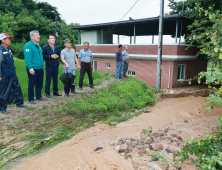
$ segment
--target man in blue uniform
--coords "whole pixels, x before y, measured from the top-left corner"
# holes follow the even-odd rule
[[[44,45],[42,48],[43,57],[45,61],[46,67],[45,66],[46,73],[46,77],[45,90],[46,96],[47,98],[51,98],[50,91],[50,87],[52,77],[53,79],[53,95],[56,96],[62,96],[62,95],[58,93],[58,71],[59,63],[58,59],[60,58],[60,52],[59,48],[55,45],[55,39],[54,35],[50,34],[47,37],[48,44]]]
[[[15,38],[16,37],[11,37],[7,34],[6,33],[2,33],[1,35],[0,33],[0,39],[1,43],[0,50],[0,112],[5,114],[9,112],[5,109],[7,109],[7,106],[11,92],[15,101],[16,107],[22,107],[24,108],[29,106],[23,104],[23,97],[21,89],[17,76],[16,77],[14,62],[12,53],[9,47],[11,44],[11,38]]]
[[[82,90],[84,76],[85,74],[85,72],[87,72],[89,79],[90,88],[94,89],[93,83],[92,72],[93,67],[92,62],[92,57],[93,59],[92,52],[93,51],[89,50],[89,44],[88,42],[84,42],[83,47],[83,48],[84,49],[80,50],[78,60],[78,65],[79,63],[78,67],[80,70],[79,87],[80,90]]]

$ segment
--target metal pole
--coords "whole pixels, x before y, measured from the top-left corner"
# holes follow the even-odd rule
[[[101,28],[101,44],[103,44],[103,28]]]
[[[134,23],[134,44],[136,44],[136,25]]]
[[[80,30],[78,30],[78,44],[82,44],[80,42]]]
[[[181,36],[182,32],[182,19],[181,21],[181,27],[179,40],[179,45],[181,42],[181,38],[182,34]]]
[[[117,39],[119,45],[120,42],[119,39],[119,33],[118,35],[118,41]]]
[[[132,44],[132,36],[130,36],[130,44]]]
[[[161,71],[162,67],[161,69],[162,65],[162,48],[163,32],[163,21],[164,5],[164,0],[160,0],[160,10],[159,25],[159,33],[158,48],[158,53],[157,68],[157,75],[156,88],[159,89],[161,88]]]
[[[176,30],[175,39],[175,43],[177,43],[178,33],[178,19],[176,22]]]
[[[58,34],[57,36],[57,15],[55,18],[55,34],[56,38],[55,45],[56,43]]]
[[[168,88],[170,88],[170,84],[171,74],[171,60],[170,58],[169,69],[169,77],[168,84]]]
[[[152,35],[152,44],[154,44],[154,35]]]

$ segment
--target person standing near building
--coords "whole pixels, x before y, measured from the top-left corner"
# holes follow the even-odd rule
[[[29,80],[28,87],[28,94],[29,102],[32,104],[36,104],[36,103],[34,99],[34,88],[35,86],[36,94],[36,100],[41,101],[47,100],[47,99],[42,97],[41,92],[43,86],[43,82],[44,70],[43,71],[44,66],[44,62],[41,48],[38,42],[40,41],[40,36],[38,31],[34,30],[30,32],[30,36],[31,40],[25,44],[23,48],[25,59],[26,64],[26,68]]]
[[[72,47],[71,49],[72,44],[70,40],[68,39],[67,38],[64,42],[64,44],[66,48],[61,51],[61,60],[64,64],[63,73],[73,73],[71,74],[75,75],[76,64],[74,63],[76,62],[78,66],[78,62],[75,51]],[[71,92],[77,94],[79,93],[75,91],[75,86],[74,81],[71,87]]]
[[[89,79],[90,88],[94,89],[93,83],[92,72],[93,67],[92,62],[92,57],[93,59],[92,52],[89,48],[89,42],[84,42],[83,44],[83,48],[84,49],[80,50],[78,59],[79,63],[78,67],[80,70],[79,88],[81,91],[82,89],[84,76],[85,74],[85,72],[87,72]]]
[[[123,62],[123,77],[127,78],[126,74],[128,69],[129,61],[128,46],[125,46],[124,49],[126,49],[122,52]]]
[[[120,43],[118,46],[118,50],[116,52],[116,78],[122,79],[122,60],[123,62],[122,55],[122,46]]]
[[[46,73],[46,77],[45,90],[46,96],[47,98],[51,98],[50,91],[50,87],[52,77],[53,79],[53,95],[56,96],[62,96],[62,95],[58,93],[58,71],[59,63],[58,59],[60,58],[60,52],[59,48],[55,45],[55,39],[54,35],[50,34],[47,37],[48,44],[44,45],[42,48],[43,57],[45,61],[46,67],[45,66]]]
[[[29,106],[23,104],[23,96],[20,85],[18,79],[16,75],[13,57],[12,53],[9,47],[11,44],[11,38],[15,38],[16,37],[11,37],[7,34],[5,33],[1,33],[0,36],[0,40],[1,44],[0,49],[0,112],[5,114],[10,112],[6,111],[10,95],[11,93],[15,101],[16,107],[17,107],[25,108]]]

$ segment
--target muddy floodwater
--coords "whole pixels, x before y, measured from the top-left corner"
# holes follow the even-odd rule
[[[46,152],[30,158],[27,158],[11,169],[16,170],[133,170],[134,168],[131,161],[123,157],[110,146],[111,144],[116,143],[119,139],[128,137],[139,136],[142,129],[147,129],[150,125],[153,129],[157,129],[166,124],[179,121],[183,119],[190,121],[195,120],[193,119],[199,120],[197,124],[198,128],[191,128],[188,133],[193,133],[194,135],[198,133],[198,129],[204,131],[204,130],[199,127],[205,127],[206,123],[210,124],[211,126],[215,126],[220,115],[222,115],[222,108],[216,108],[212,110],[207,110],[202,107],[206,105],[205,97],[183,97],[185,98],[165,99],[160,101],[150,110],[151,112],[142,114],[138,117],[113,127],[103,124],[98,125],[80,133],[71,139],[60,144],[51,149]],[[104,149],[96,152],[93,150],[99,146]],[[178,127],[179,129],[179,122]]]

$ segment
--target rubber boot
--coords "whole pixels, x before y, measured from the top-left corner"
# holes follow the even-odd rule
[[[75,91],[75,85],[72,85],[71,88],[71,92],[77,94],[79,93]]]

